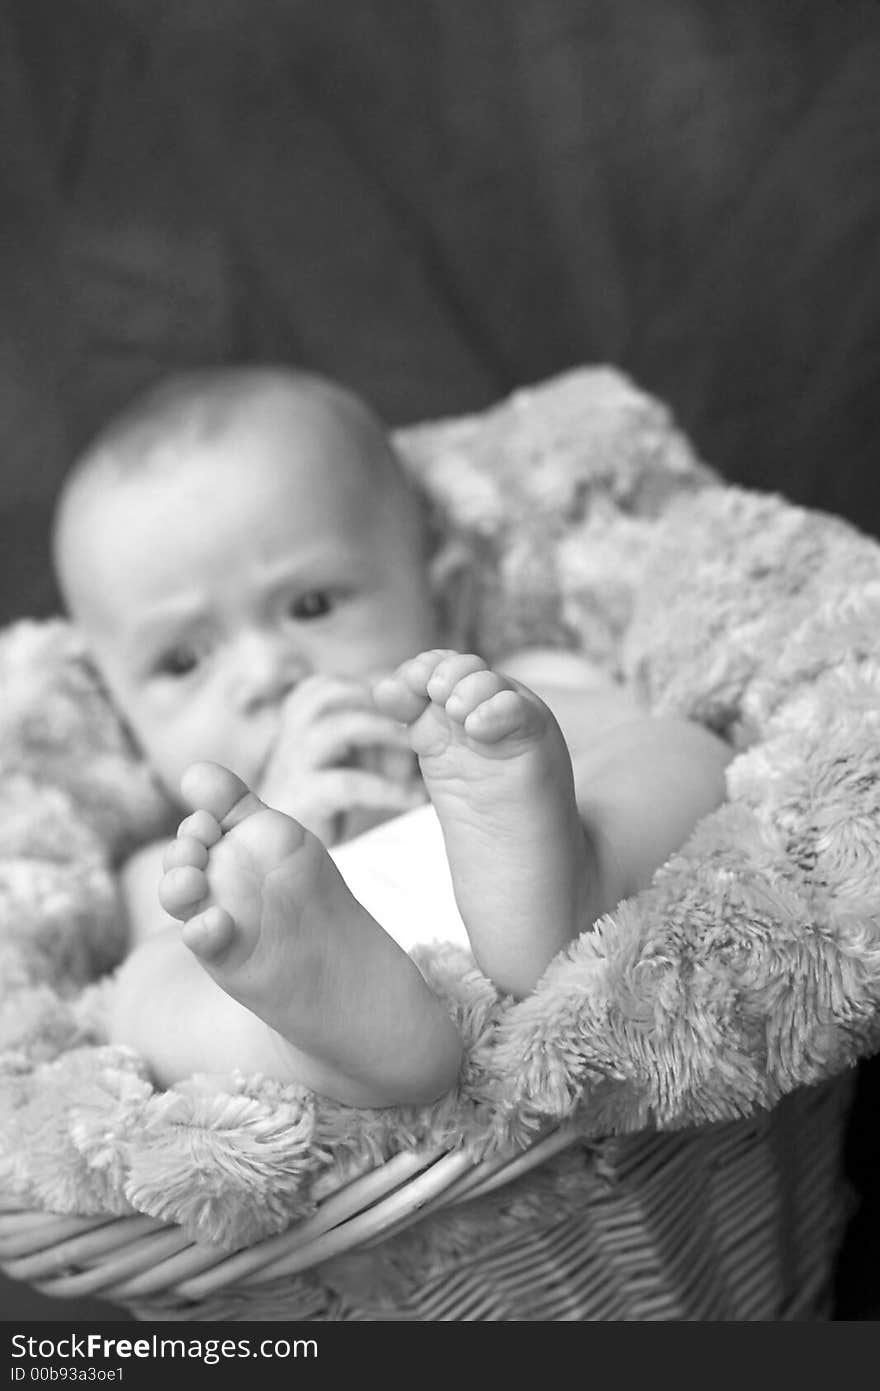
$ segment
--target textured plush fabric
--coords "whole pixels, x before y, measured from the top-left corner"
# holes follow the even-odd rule
[[[0,972],[0,1188],[6,1198],[63,1212],[146,1212],[228,1245],[247,1243],[309,1212],[328,1177],[362,1169],[409,1145],[471,1143],[477,1153],[528,1141],[546,1124],[572,1117],[587,1138],[733,1119],[767,1107],[800,1085],[835,1076],[880,1043],[880,948],[876,928],[880,778],[880,546],[834,518],[727,485],[700,462],[666,410],[614,371],[585,368],[518,393],[485,413],[402,430],[397,441],[450,547],[469,547],[478,563],[474,639],[488,656],[529,639],[575,647],[641,688],[654,711],[690,715],[726,735],[738,750],[728,773],[728,802],[705,819],[647,889],[599,921],[551,964],[531,996],[517,1003],[499,997],[464,950],[420,948],[420,963],[461,1027],[468,1050],[459,1090],[427,1109],[357,1111],[259,1077],[234,1076],[224,1085],[196,1077],[162,1094],[153,1089],[141,1058],[105,1042],[104,1008],[125,943],[113,872],[123,854],[170,823],[170,810],[132,752],[69,625],[62,621],[16,623],[0,640]],[[569,1194],[576,1170],[562,1166],[519,1201],[541,1205],[542,1184]],[[435,1237],[462,1244],[481,1229],[459,1215]]]

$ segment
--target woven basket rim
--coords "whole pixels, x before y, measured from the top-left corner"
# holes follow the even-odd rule
[[[113,1300],[165,1296],[193,1302],[232,1287],[252,1287],[307,1270],[339,1254],[386,1239],[443,1207],[475,1200],[524,1175],[583,1138],[577,1123],[567,1121],[536,1138],[527,1148],[509,1147],[488,1158],[476,1157],[465,1147],[403,1151],[326,1193],[310,1216],[291,1223],[285,1230],[235,1250],[193,1239],[181,1227],[141,1213],[82,1215],[49,1212],[0,1198],[0,1265],[10,1278],[29,1283],[44,1294],[56,1297],[102,1296]]]

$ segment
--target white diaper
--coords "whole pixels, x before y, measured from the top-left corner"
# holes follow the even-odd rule
[[[330,853],[352,893],[406,952],[418,944],[441,940],[469,948],[469,941],[455,901],[442,832],[433,806],[426,804],[392,819],[332,849]]]

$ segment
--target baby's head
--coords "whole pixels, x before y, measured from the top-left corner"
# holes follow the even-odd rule
[[[369,679],[438,640],[429,585],[423,513],[380,422],[357,397],[320,377],[285,369],[229,368],[192,373],[171,379],[138,400],[99,435],[67,478],[56,511],[53,548],[59,584],[71,617],[82,631],[109,691],[135,740],[172,796],[177,797],[181,772],[194,759],[215,759],[254,783],[275,743],[283,700],[303,677],[317,673]]]

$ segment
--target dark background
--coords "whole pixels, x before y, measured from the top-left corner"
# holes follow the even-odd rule
[[[838,513],[880,536],[880,6],[870,0],[207,0],[0,0],[0,622],[56,610],[45,541],[54,489],[76,450],[109,413],[170,367],[269,358],[323,369],[370,396],[393,425],[483,407],[512,389],[581,362],[613,362],[669,403],[705,458],[733,480]],[[862,1065],[847,1164],[863,1203],[840,1262],[838,1317],[880,1317],[877,1064]],[[0,1281],[1,1317],[86,1319],[101,1306],[50,1303]]]

